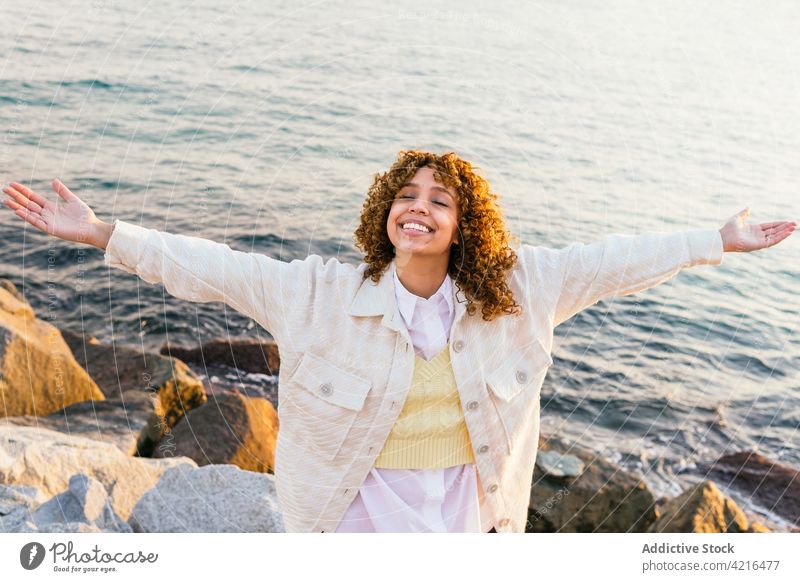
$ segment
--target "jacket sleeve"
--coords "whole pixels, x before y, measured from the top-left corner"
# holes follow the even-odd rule
[[[723,257],[722,237],[718,229],[696,229],[669,233],[651,232],[640,234],[610,234],[599,241],[588,244],[577,242],[560,249],[535,248],[536,271],[539,281],[544,281],[553,300],[553,327],[556,327],[582,310],[607,297],[625,296],[660,284],[672,278],[683,268],[706,264],[719,266]],[[531,253],[530,247],[524,251]]]
[[[116,219],[104,256],[104,264],[138,276],[148,283],[163,284],[169,294],[180,299],[200,303],[220,301],[254,320],[267,330],[277,340],[287,327],[287,318],[304,310],[310,301],[316,274],[323,260],[317,255],[311,255],[304,260],[280,261],[261,254],[237,251],[224,244],[201,238],[169,233],[142,227]]]

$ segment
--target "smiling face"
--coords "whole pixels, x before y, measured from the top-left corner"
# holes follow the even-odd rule
[[[407,256],[424,256],[449,258],[451,244],[458,241],[458,221],[457,194],[453,188],[444,186],[435,180],[433,170],[428,167],[422,167],[415,174],[397,193],[393,201],[387,221],[387,233],[398,257]],[[410,226],[402,228],[409,223],[417,223],[424,227],[416,229]]]

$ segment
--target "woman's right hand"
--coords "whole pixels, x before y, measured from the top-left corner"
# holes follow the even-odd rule
[[[52,188],[64,201],[60,204],[46,199],[32,190],[16,182],[12,182],[2,190],[13,199],[4,199],[4,204],[14,211],[18,216],[43,232],[68,241],[90,244],[103,247],[99,243],[101,233],[110,230],[111,226],[100,221],[90,207],[70,191],[60,180],[56,179],[52,181]]]

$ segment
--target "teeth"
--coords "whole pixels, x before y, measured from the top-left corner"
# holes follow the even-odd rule
[[[418,231],[425,232],[429,232],[431,231],[427,228],[421,225],[414,223],[406,223],[403,227],[404,230],[411,229],[420,230]]]

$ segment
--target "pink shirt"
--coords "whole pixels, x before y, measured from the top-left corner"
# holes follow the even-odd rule
[[[440,469],[398,469],[372,468],[337,528],[335,533],[352,532],[488,532],[493,526],[488,508],[481,504],[475,463],[471,463]],[[391,267],[399,311],[408,329],[417,355],[429,361],[446,346],[454,317],[454,297],[452,280],[448,273],[438,291],[428,300],[411,293],[399,281],[394,262]]]

